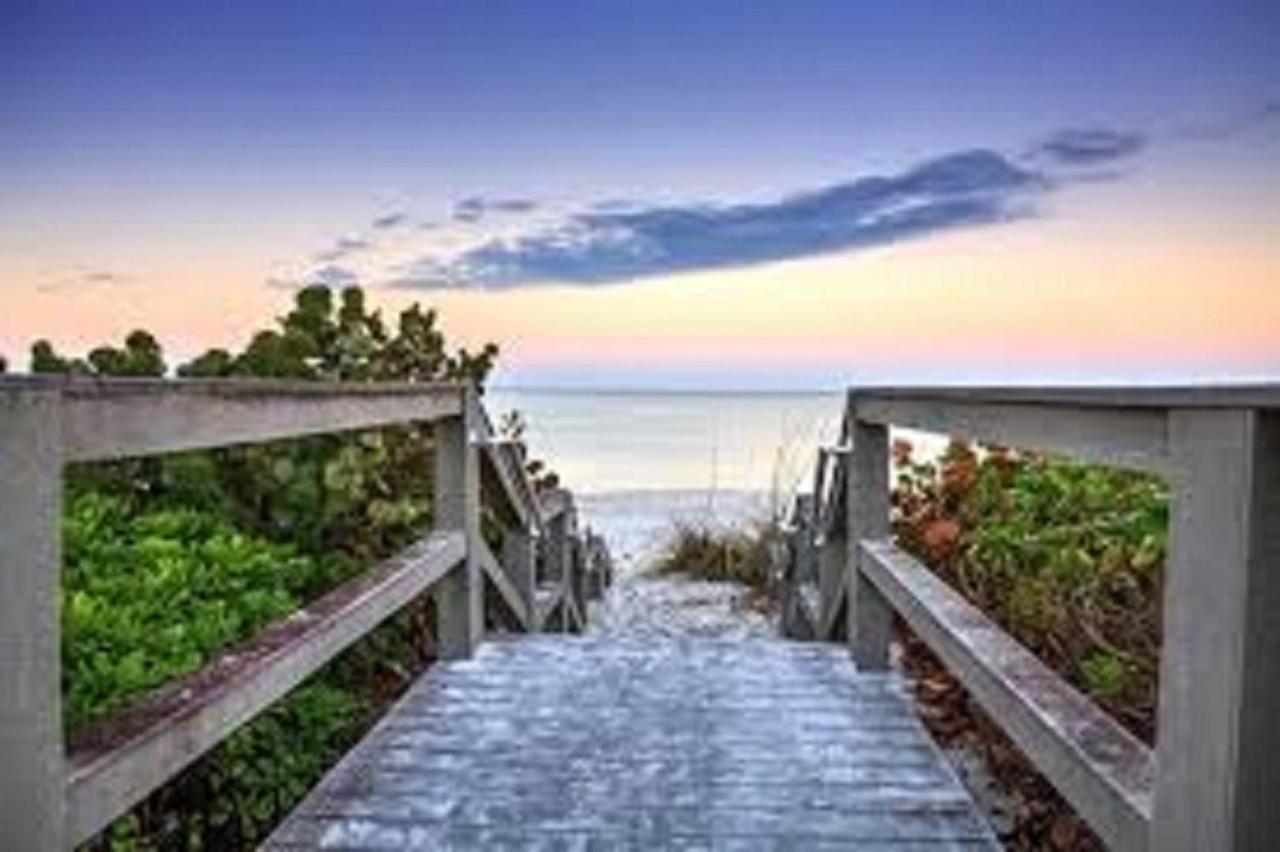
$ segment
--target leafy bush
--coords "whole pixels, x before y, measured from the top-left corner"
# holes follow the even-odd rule
[[[66,724],[73,742],[110,734],[109,717],[168,681],[199,669],[213,658],[411,541],[430,522],[434,447],[430,427],[408,425],[69,468],[64,526],[63,661]],[[431,609],[425,597],[409,605],[116,822],[90,845],[112,849],[254,847],[431,659]],[[256,377],[309,381],[469,381],[480,391],[495,362],[497,346],[447,353],[435,312],[412,305],[391,325],[365,306],[364,293],[354,286],[335,295],[322,286],[300,290],[292,310],[237,353],[216,348],[177,368],[179,376],[202,379]],[[97,376],[162,376],[168,371],[161,347],[152,335],[139,329],[118,346],[99,346],[83,358],[62,356],[44,339],[31,347],[31,372]],[[557,478],[537,461],[526,461],[537,487],[554,487]],[[503,432],[519,442],[524,424],[515,412],[502,422]],[[484,530],[497,529],[485,506]]]
[[[289,541],[313,556],[338,552],[363,561],[384,556],[403,546],[429,517],[432,470],[432,444],[429,426],[404,425],[351,434],[329,435],[73,469],[71,482],[117,493],[149,505],[178,505],[214,512],[241,528],[272,539]],[[360,287],[345,288],[336,301],[331,290],[317,285],[298,291],[293,309],[271,328],[257,332],[240,354],[214,349],[177,368],[179,376],[198,378],[245,377],[343,381],[470,381],[480,388],[494,366],[498,348],[490,343],[474,354],[463,348],[449,355],[434,311],[411,305],[391,328],[376,310],[368,310]],[[122,348],[102,345],[84,359],[63,357],[43,339],[32,346],[32,372],[120,376],[163,375],[166,368],[161,347],[152,335],[142,330],[129,334]]]
[[[313,559],[299,554],[295,548],[243,534],[216,516],[184,508],[133,513],[121,497],[87,491],[70,498],[64,521],[63,620],[63,672],[68,724],[73,728],[114,711],[171,679],[198,669],[219,651],[254,634],[265,625],[297,608],[300,603],[350,572],[350,565]]]
[[[69,468],[64,524],[63,645],[66,722],[72,740],[111,729],[107,719],[167,681],[190,672],[410,541],[430,520],[434,445],[430,427],[411,425]],[[246,848],[255,845],[430,660],[431,611],[426,599],[412,603],[123,817],[91,845],[114,848]],[[498,355],[496,346],[448,353],[433,311],[411,306],[391,326],[366,308],[362,290],[349,287],[338,297],[320,286],[299,291],[293,309],[272,327],[255,333],[243,351],[211,350],[176,370],[190,378],[253,377],[342,381],[469,381],[481,388]],[[133,331],[120,346],[99,346],[83,358],[61,356],[47,340],[31,346],[31,372],[100,376],[162,376],[168,371],[160,345],[150,333]]]
[[[1161,576],[1167,544],[1168,499],[1165,484],[1149,475],[993,448],[981,454],[963,443],[953,443],[936,463],[915,462],[909,445],[899,441],[893,448],[898,474],[894,496],[894,531],[899,541],[1055,670],[1094,698],[1134,732],[1149,740],[1153,737],[1160,637]]]
[[[81,490],[69,496],[64,518],[63,665],[68,727],[82,732],[163,683],[190,672],[360,568],[349,560],[320,560],[300,553],[296,548],[240,532],[218,516],[183,508],[139,509],[120,495]],[[111,826],[93,845],[110,849],[195,848],[247,848],[261,841],[338,757],[358,739],[381,707],[397,696],[428,661],[431,633],[428,601],[420,600],[407,607]]]

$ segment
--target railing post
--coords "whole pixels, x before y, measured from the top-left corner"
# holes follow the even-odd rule
[[[13,389],[0,396],[0,832],[6,848],[54,850],[65,848],[65,772],[60,709],[60,617],[58,602],[61,571],[61,430],[58,392]]]
[[[845,574],[846,546],[843,539],[844,534],[843,523],[835,530],[823,529],[824,508],[830,499],[826,486],[828,463],[843,464],[843,456],[831,448],[823,447],[818,450],[814,479],[814,488],[808,514],[809,539],[811,543],[819,593],[820,607],[816,629],[824,641],[831,639],[840,607],[846,603]],[[832,479],[837,477],[833,466]]]
[[[536,579],[535,540],[529,529],[521,524],[514,524],[504,528],[501,545],[501,568],[512,581],[528,614],[526,629],[533,630],[536,617],[536,606],[535,597]]]
[[[847,638],[851,653],[858,666],[872,670],[887,669],[893,610],[878,589],[864,577],[860,569],[861,554],[860,542],[865,539],[884,539],[890,537],[889,508],[889,443],[887,426],[857,421],[856,402],[851,399],[851,451],[846,479],[847,531],[846,536]]]
[[[567,507],[547,522],[547,537],[545,541],[544,579],[549,583],[559,588],[561,593],[560,612],[560,622],[555,626],[562,631],[567,629],[570,618],[568,611],[570,594],[568,584],[571,540],[570,533],[570,512]]]
[[[839,641],[837,633],[839,608],[847,604],[847,592],[845,586],[847,575],[846,565],[848,550],[847,544],[842,535],[831,533],[824,533],[820,542],[816,543],[816,550],[822,606],[820,630],[824,631],[823,641]]]
[[[1280,811],[1274,798],[1280,786],[1280,574],[1280,413],[1271,410],[1172,410],[1167,430],[1174,472],[1169,555],[1164,594],[1164,632],[1161,652],[1155,809],[1150,848],[1161,850],[1257,850],[1274,848],[1280,836]]]
[[[583,532],[575,541],[573,565],[573,570],[570,586],[573,591],[575,602],[580,620],[579,628],[584,630],[587,617],[587,596],[586,591],[589,565],[588,532]]]
[[[466,388],[461,416],[440,420],[435,426],[435,524],[437,528],[462,530],[467,541],[467,557],[464,564],[453,571],[436,586],[434,596],[436,612],[438,652],[443,659],[468,658],[481,640],[483,632],[483,587],[479,553],[480,535],[480,485],[478,456],[472,441],[474,409],[471,398],[473,390]]]

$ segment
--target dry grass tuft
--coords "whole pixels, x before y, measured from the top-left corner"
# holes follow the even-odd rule
[[[670,538],[651,570],[655,575],[678,575],[701,580],[739,583],[762,593],[769,588],[771,569],[771,544],[776,534],[771,524],[760,522],[729,526],[702,522],[679,521],[675,523]]]

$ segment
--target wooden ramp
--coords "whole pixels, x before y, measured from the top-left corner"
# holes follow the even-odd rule
[[[923,729],[892,675],[857,673],[843,647],[768,640],[730,641],[693,638],[650,640],[542,635],[489,642],[470,660],[436,665],[274,834],[267,848],[525,849],[900,850],[997,849],[997,844],[969,797]]]

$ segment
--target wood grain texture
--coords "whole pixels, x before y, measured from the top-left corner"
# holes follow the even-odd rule
[[[614,638],[525,636],[486,644],[474,659],[432,669],[273,835],[266,848],[758,849],[991,850],[998,848],[983,819],[911,711],[896,678],[857,673],[840,647],[764,640],[734,641],[688,638],[638,642]]]

